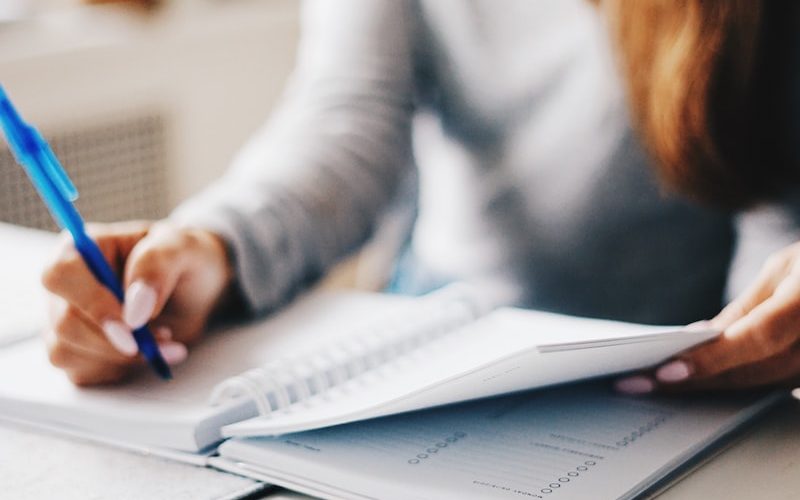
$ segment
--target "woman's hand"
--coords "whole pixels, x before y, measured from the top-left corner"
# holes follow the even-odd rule
[[[718,389],[741,389],[772,385],[792,386],[800,381],[800,243],[796,243],[774,254],[768,259],[754,283],[710,321],[710,327],[723,332],[719,338],[684,352],[650,373],[626,378],[616,382],[617,390],[628,393],[646,393],[655,390],[676,391]]]
[[[203,230],[177,228],[166,222],[148,223],[131,222],[92,226],[89,231],[114,269],[121,275],[126,292],[124,308],[113,295],[96,280],[75,249],[70,238],[65,236],[57,256],[43,274],[43,284],[51,292],[49,326],[45,333],[51,362],[65,371],[74,384],[91,385],[119,382],[135,368],[145,364],[137,349],[132,330],[149,323],[166,361],[171,364],[182,362],[187,356],[187,345],[198,340],[210,316],[229,292],[232,279],[232,272],[225,245],[218,236]]]

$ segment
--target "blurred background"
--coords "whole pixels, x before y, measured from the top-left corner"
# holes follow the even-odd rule
[[[79,207],[87,220],[102,221],[162,217],[179,202],[221,174],[248,136],[264,121],[277,100],[293,63],[298,37],[298,0],[165,0],[158,2],[80,2],[76,0],[0,0],[0,81],[24,117],[46,136],[80,191]],[[37,228],[55,229],[51,219],[3,141],[0,147],[0,221]]]

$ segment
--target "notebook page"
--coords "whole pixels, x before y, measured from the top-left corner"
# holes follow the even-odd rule
[[[40,283],[42,271],[50,254],[54,249],[56,234],[29,229],[0,222],[0,289],[0,347],[27,337],[35,336],[45,324],[45,292]]]
[[[679,351],[714,336],[715,332],[674,330],[669,328],[571,317],[534,311],[506,308],[495,311],[454,332],[426,345],[411,355],[331,391],[323,397],[312,397],[304,404],[254,419],[226,426],[222,433],[227,436],[271,435],[300,431],[417,409],[621,372],[652,365]],[[630,338],[634,336],[651,341],[627,342],[588,349],[541,352],[538,345],[563,340],[582,341],[596,339]]]
[[[233,439],[219,448],[224,459],[243,463],[240,472],[255,473],[278,484],[344,498],[426,499],[509,498],[617,498],[639,491],[657,477],[661,477],[722,432],[728,430],[760,408],[753,399],[685,400],[628,399],[611,393],[604,385],[594,383],[483,401],[272,438]]]
[[[355,293],[329,294],[309,294],[283,312],[263,322],[229,329],[209,336],[191,352],[187,362],[173,369],[174,379],[166,384],[144,369],[129,383],[111,387],[75,388],[62,372],[49,364],[43,343],[37,338],[0,349],[0,415],[52,425],[66,425],[78,430],[91,430],[108,437],[192,451],[220,440],[219,425],[255,415],[255,410],[248,404],[234,404],[217,408],[208,405],[207,401],[212,388],[222,380],[274,359],[317,347],[320,342],[330,341],[347,334],[349,326],[362,321],[373,321],[412,299]],[[196,432],[202,423],[208,423],[205,434]],[[233,412],[220,420],[219,415],[228,410]]]

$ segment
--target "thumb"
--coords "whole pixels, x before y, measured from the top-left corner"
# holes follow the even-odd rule
[[[155,225],[151,231],[135,245],[126,263],[125,276],[126,289],[123,310],[123,319],[133,330],[141,327],[160,314],[172,294],[185,268],[185,256],[180,247],[181,242],[177,231],[168,227],[159,227]]]

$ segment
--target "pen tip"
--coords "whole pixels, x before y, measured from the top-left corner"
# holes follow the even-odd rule
[[[153,358],[150,363],[155,372],[157,373],[160,378],[166,381],[171,380],[173,377],[170,369],[168,365],[160,355]]]

